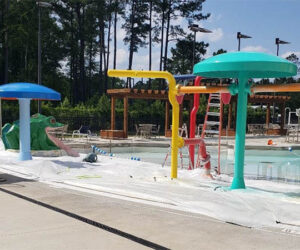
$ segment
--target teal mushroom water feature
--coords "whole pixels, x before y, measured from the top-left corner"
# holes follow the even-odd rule
[[[264,53],[250,52],[233,52],[231,53],[225,53],[207,59],[195,65],[194,68],[193,73],[199,76],[217,78],[234,78],[238,79],[238,83],[234,83],[229,87],[232,95],[238,94],[238,105],[237,110],[235,150],[234,175],[231,189],[245,189],[244,174],[244,163],[245,141],[246,128],[247,110],[247,98],[250,91],[251,83],[249,83],[249,78],[273,78],[288,77],[296,75],[297,71],[296,65],[282,58]]]

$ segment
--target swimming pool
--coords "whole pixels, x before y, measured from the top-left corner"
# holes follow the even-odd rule
[[[245,150],[245,177],[249,179],[259,179],[282,182],[298,184],[300,185],[300,150],[295,150],[291,152],[288,150]],[[140,158],[142,161],[154,163],[162,165],[169,149],[161,147],[135,147],[123,147],[101,148],[106,151],[113,153],[117,157],[130,159],[131,157]],[[234,171],[234,150],[232,149],[223,148],[221,152],[221,173],[227,174],[232,176]],[[209,146],[207,149],[211,156],[212,169],[217,166],[217,148]],[[184,168],[188,168],[189,159],[186,148],[183,152],[183,164]],[[178,167],[181,168],[181,159],[178,157]],[[169,156],[166,165],[170,165],[170,154]]]

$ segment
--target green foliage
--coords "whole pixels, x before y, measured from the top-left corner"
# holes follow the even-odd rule
[[[298,73],[300,73],[300,62],[298,57],[293,53],[289,55],[286,59],[294,63],[295,65],[296,63]]]
[[[174,74],[183,74],[192,73],[192,69],[193,67],[192,63],[193,53],[193,37],[194,36],[190,35],[185,39],[179,40],[178,41],[175,48],[171,48],[172,58],[168,60],[168,71],[172,72]],[[195,45],[195,62],[200,62],[203,58],[203,56],[206,52],[208,45],[208,43],[200,42],[196,42]]]
[[[147,20],[148,7],[146,1],[129,0],[129,8],[132,10],[129,12],[124,12],[123,15],[125,22],[122,26],[126,31],[126,35],[124,39],[125,44],[129,44],[129,51],[131,51],[136,52],[140,46],[142,47],[146,45],[146,39],[147,33],[149,26],[145,21]]]
[[[110,111],[110,100],[107,95],[102,95],[99,100],[97,104],[97,107],[96,107],[101,113],[106,114],[107,114],[107,116]]]
[[[164,117],[165,111],[165,107],[164,102],[157,100],[153,102],[150,106],[150,113],[152,117],[160,116],[158,117]]]
[[[61,107],[66,108],[70,108],[71,106],[71,105],[68,98],[66,96],[61,104]]]
[[[254,109],[249,106],[248,105],[247,112],[247,123],[250,124],[264,124],[266,121],[266,110],[261,108]]]
[[[227,53],[227,51],[221,48],[222,49],[220,49],[215,52],[213,52],[213,56],[225,53]]]

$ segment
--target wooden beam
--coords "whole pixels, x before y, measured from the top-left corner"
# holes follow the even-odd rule
[[[253,95],[249,96],[249,102],[252,103],[281,103],[285,102],[290,99],[290,96],[281,96],[263,95]]]
[[[233,113],[235,114],[234,117],[234,126],[233,124],[234,130],[236,130],[237,120],[236,121],[237,117],[237,95],[235,95],[233,99],[234,109],[235,112]]]
[[[231,127],[232,113],[232,102],[229,103],[228,112],[228,119],[227,128],[229,131]]]
[[[117,98],[122,98],[127,97],[130,99],[142,99],[149,100],[147,99],[162,100],[167,100],[169,99],[168,94],[168,92],[164,90],[153,90],[135,89],[109,89],[107,92],[108,95],[113,96]],[[185,100],[193,99],[193,95],[185,95]]]
[[[168,92],[165,90],[151,90],[135,89],[131,89],[125,88],[127,89],[111,89],[107,90],[108,95],[114,96],[120,98],[122,98],[126,96],[130,99],[154,99],[167,100],[168,98]],[[281,103],[285,102],[290,99],[290,96],[282,96],[262,95],[253,95],[249,96],[249,102],[254,103],[252,102],[266,103],[270,102],[271,103],[275,102],[276,103]],[[186,94],[185,96],[185,100],[188,100],[193,99],[193,94]],[[212,86],[210,85],[212,84],[208,85],[206,86]]]
[[[128,136],[128,97],[124,97],[123,99],[124,101],[124,109],[123,113],[124,111],[123,118],[123,124],[124,138],[127,138]]]
[[[179,112],[179,127],[182,127],[183,123],[183,103],[185,102],[182,102],[179,106],[180,111]]]
[[[188,128],[192,127],[191,126],[190,122],[191,120],[191,113],[194,106],[194,100],[189,100],[189,113]],[[197,127],[197,121],[196,123],[196,129]],[[189,132],[188,133],[189,135]]]
[[[269,126],[270,120],[270,103],[267,103],[266,119],[266,123],[268,129]]]
[[[284,121],[285,117],[285,102],[281,104],[280,107],[281,115],[281,119],[280,123],[281,133],[283,133],[284,126],[285,120]]]
[[[169,100],[166,100],[165,105],[165,135],[166,135],[168,128],[169,130],[170,117],[169,113],[170,109],[170,105]]]
[[[109,89],[107,90],[107,94],[111,95],[112,94],[120,94],[120,93],[124,94],[128,93],[127,94],[132,92],[132,89],[126,88],[122,89]]]

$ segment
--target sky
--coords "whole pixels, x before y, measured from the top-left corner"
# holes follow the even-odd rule
[[[280,45],[279,56],[286,57],[294,52],[300,59],[300,35],[299,31],[300,17],[299,13],[300,9],[300,0],[206,0],[203,5],[203,14],[210,13],[210,18],[199,23],[199,26],[212,30],[212,34],[197,33],[197,42],[203,41],[209,43],[209,48],[205,57],[211,57],[212,53],[221,48],[229,51],[236,51],[238,46],[236,35],[238,31],[247,35],[252,36],[252,39],[241,39],[241,50],[263,52],[276,55],[276,51],[275,38],[278,37],[282,40],[290,42],[290,44],[284,45]],[[117,34],[118,40],[117,69],[128,69],[128,46],[124,45],[123,40],[125,33],[121,28],[121,24],[119,24],[119,29]],[[133,69],[140,70],[148,70],[148,48],[140,50],[134,54],[133,63]],[[153,70],[158,70],[160,50],[158,44],[155,44],[153,51]],[[188,24],[182,17],[175,22],[188,31]],[[170,47],[175,46],[175,42],[171,42]],[[112,60],[109,66],[112,67]]]

